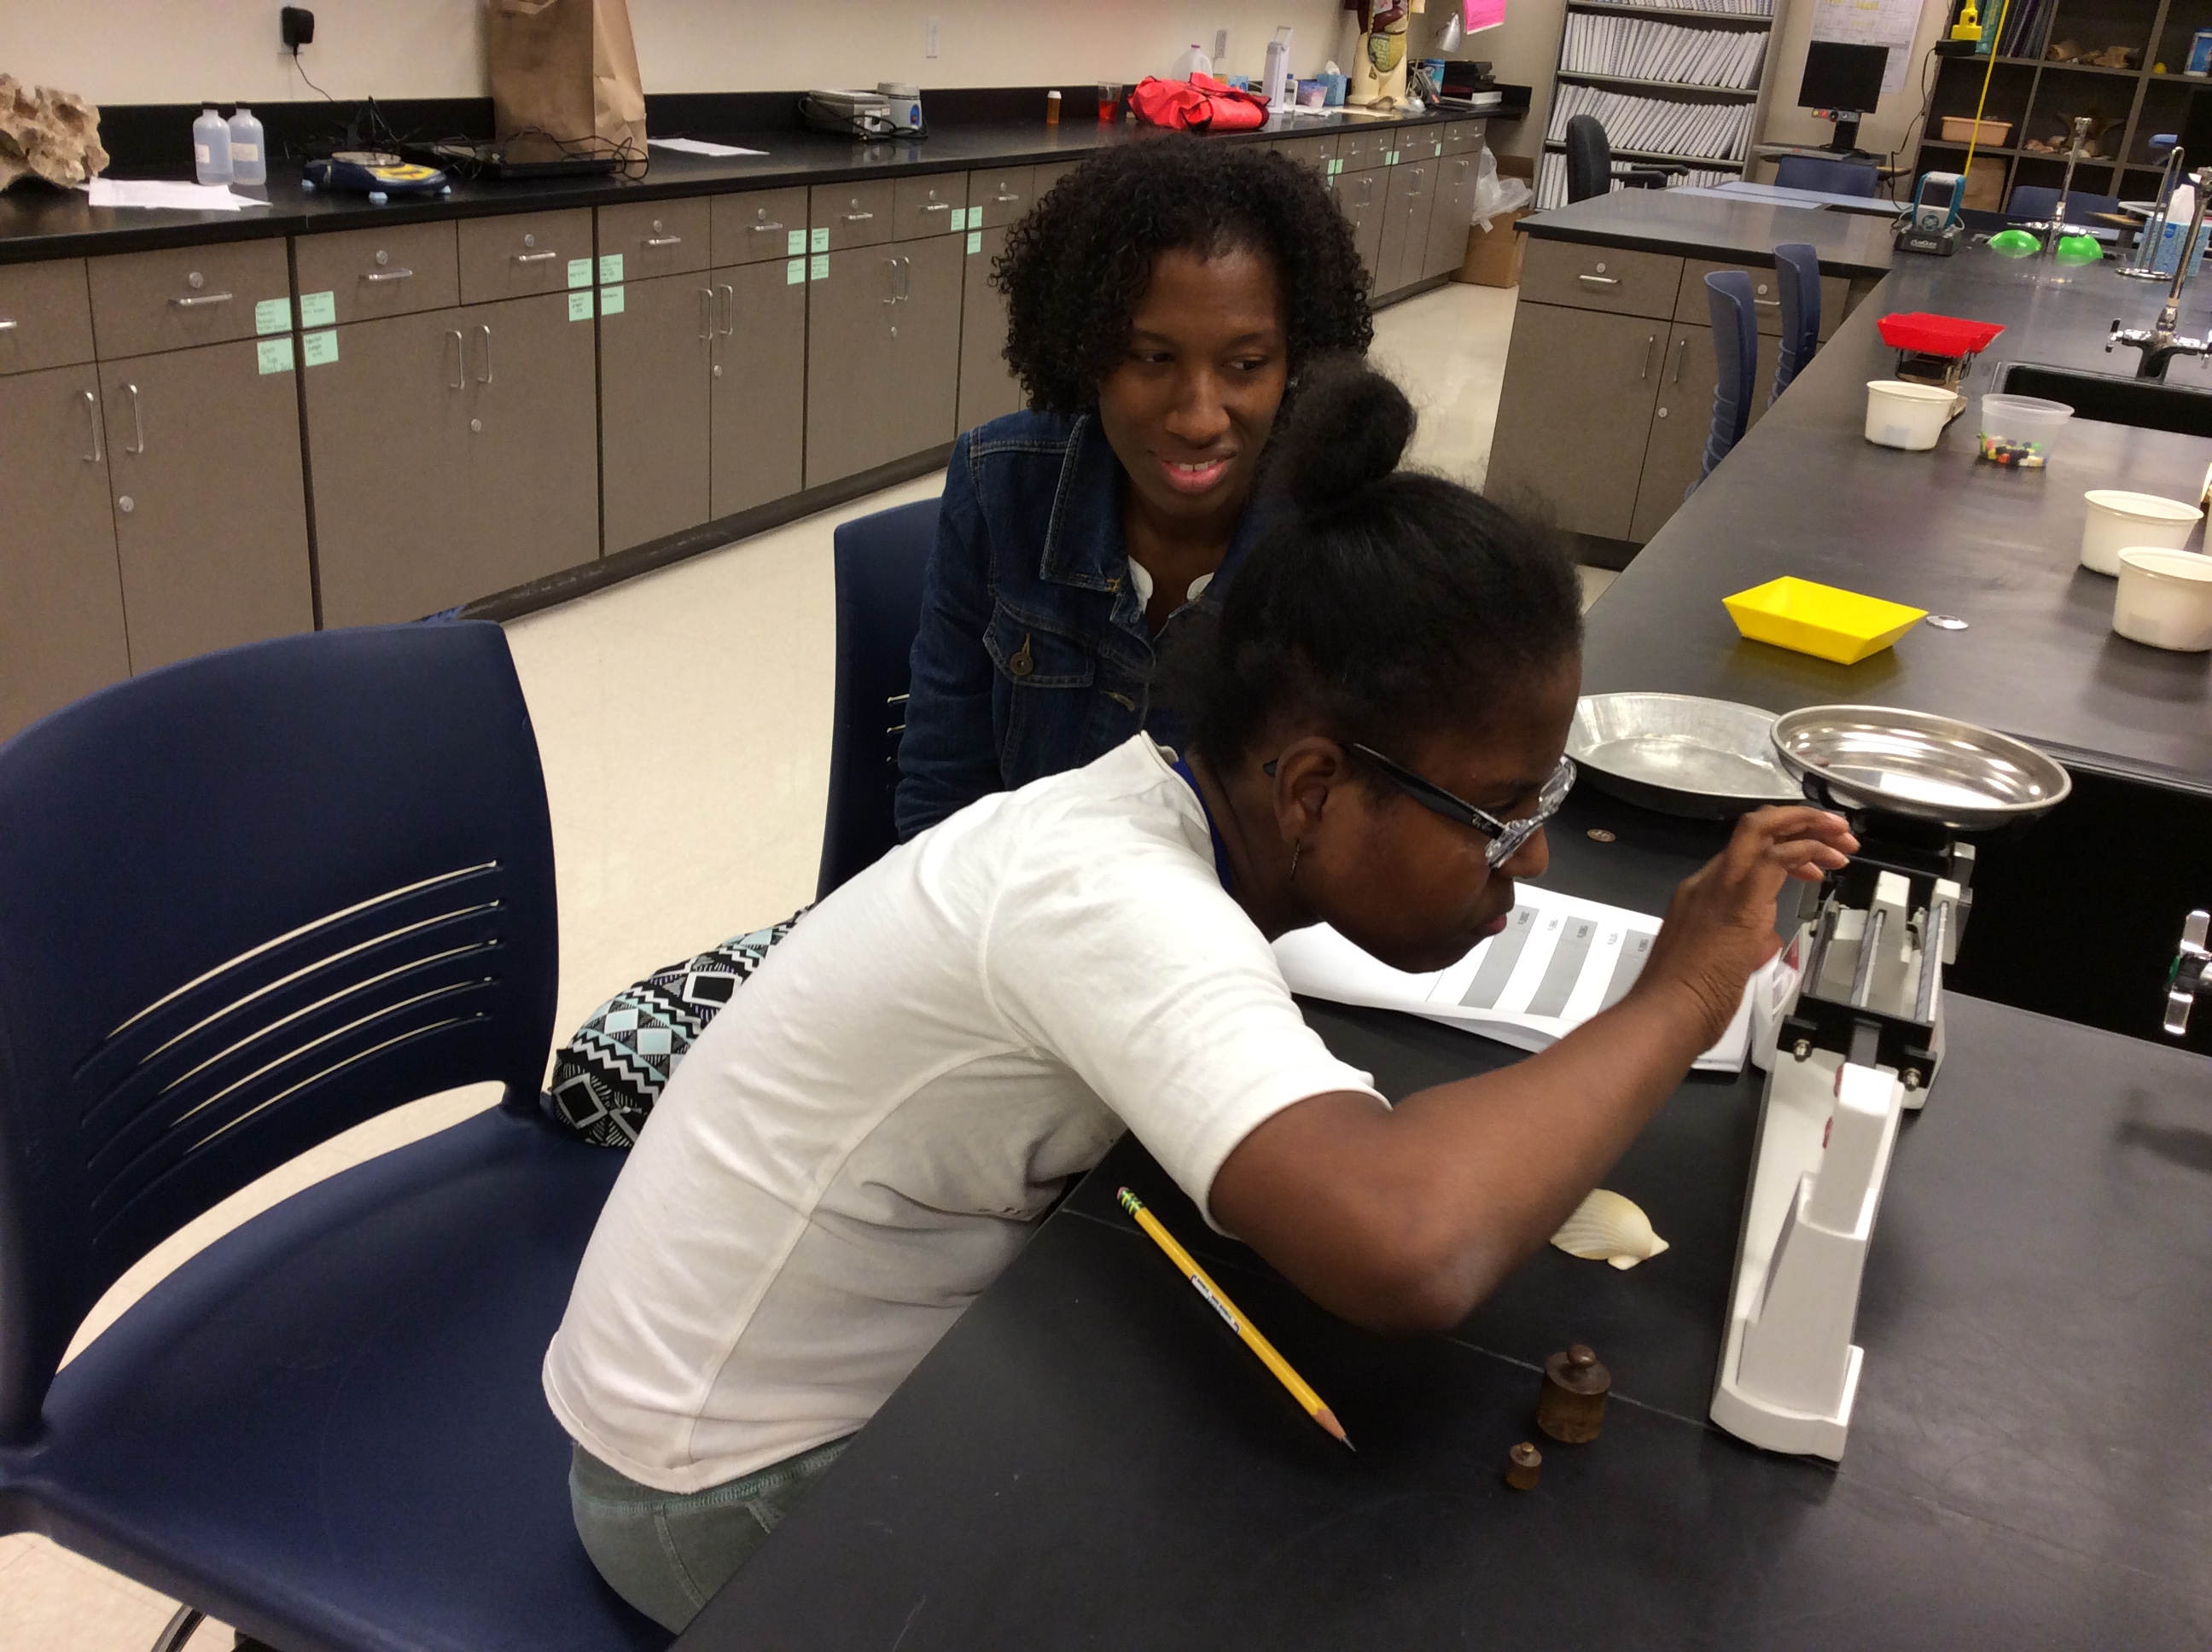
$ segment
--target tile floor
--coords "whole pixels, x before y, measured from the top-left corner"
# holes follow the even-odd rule
[[[786,915],[812,895],[827,781],[834,651],[830,535],[841,520],[936,493],[942,478],[932,476],[508,625],[508,634],[541,745],[556,842],[563,962],[558,1025],[569,1028],[614,989],[650,968]],[[1486,466],[1516,295],[1511,290],[1456,285],[1394,306],[1377,318],[1375,357],[1407,387],[1423,416],[1412,460],[1478,487]],[[0,1652],[144,1652],[173,1610],[173,1602],[33,1535],[0,1537]],[[355,1129],[242,1191],[148,1256],[109,1292],[78,1335],[82,1346],[169,1270],[225,1230],[313,1181],[449,1124],[496,1099],[489,1086],[424,1099]],[[228,1652],[230,1632],[210,1624],[192,1637],[193,1652]],[[1592,598],[1611,577],[1584,570]]]

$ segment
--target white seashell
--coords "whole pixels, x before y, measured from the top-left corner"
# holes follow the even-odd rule
[[[1607,1260],[1615,1268],[1625,1270],[1668,1249],[1668,1242],[1656,1234],[1645,1212],[1636,1203],[1620,1194],[1600,1187],[1589,1193],[1551,1240],[1551,1244],[1578,1258]]]

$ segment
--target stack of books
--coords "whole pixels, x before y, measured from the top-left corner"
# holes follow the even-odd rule
[[[1631,95],[1571,82],[1556,85],[1547,136],[1551,142],[1564,142],[1567,121],[1577,114],[1593,114],[1604,128],[1613,150],[1741,162],[1747,152],[1756,117],[1756,104],[1680,101]]]
[[[1680,26],[1613,15],[1573,14],[1567,18],[1559,66],[1563,72],[1636,78],[1696,86],[1747,89],[1757,87],[1767,37],[1766,31]]]
[[[1606,3],[1618,5],[1650,6],[1656,9],[1672,10],[1688,10],[1721,15],[1770,17],[1773,15],[1771,0],[1606,0]]]

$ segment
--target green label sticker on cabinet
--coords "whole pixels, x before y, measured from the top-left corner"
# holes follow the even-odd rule
[[[806,232],[799,228],[787,231],[787,256],[802,256],[807,251],[806,241]]]
[[[981,249],[981,233],[978,231],[969,231],[967,236],[966,252],[972,255],[979,252]]]
[[[1386,165],[1394,166],[1399,164],[1399,153],[1395,150],[1386,151],[1384,158]]]
[[[339,343],[335,331],[325,331],[305,333],[302,342],[302,355],[305,365],[310,367],[334,363],[339,360]]]
[[[1326,175],[1333,177],[1341,173],[1343,167],[1343,161],[1340,158],[1332,157],[1328,160]]]
[[[601,284],[619,283],[624,280],[624,258],[622,253],[601,255],[599,260],[599,279]]]
[[[571,322],[592,319],[593,309],[591,290],[587,288],[582,290],[568,294],[568,316]]]
[[[604,317],[623,313],[625,307],[625,288],[618,285],[604,288],[600,294],[599,313]]]
[[[806,278],[805,270],[806,260],[803,256],[789,258],[787,264],[787,284],[803,284]]]
[[[811,258],[810,279],[817,281],[827,279],[830,273],[830,256],[826,253],[816,253]]]
[[[570,258],[568,262],[568,284],[572,287],[589,287],[592,283],[592,261],[588,258]]]
[[[259,335],[289,331],[291,325],[291,305],[289,297],[259,301],[255,305],[255,331]]]
[[[951,232],[957,234],[965,231],[968,227],[968,209],[956,207],[951,210]]]
[[[328,291],[302,295],[300,301],[301,322],[303,328],[329,327],[337,324],[334,293]]]
[[[810,234],[809,251],[814,253],[826,252],[829,249],[830,233],[827,227],[812,228]]]
[[[293,341],[289,333],[283,336],[259,340],[257,344],[258,366],[260,374],[264,374],[291,370],[294,365],[294,349]]]

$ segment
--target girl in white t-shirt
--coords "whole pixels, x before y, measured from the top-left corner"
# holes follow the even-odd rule
[[[1452,1326],[1556,1229],[1726,1026],[1749,974],[1775,950],[1774,896],[1788,877],[1816,880],[1856,847],[1839,817],[1803,807],[1747,816],[1723,853],[1679,888],[1646,969],[1624,1000],[1540,1055],[1389,1105],[1304,1024],[1268,948],[1278,933],[1325,920],[1388,964],[1419,972],[1446,967],[1505,923],[1517,878],[1545,869],[1543,826],[1573,778],[1561,753],[1579,688],[1579,591],[1572,567],[1546,538],[1455,483],[1395,469],[1414,422],[1397,388],[1357,362],[1313,368],[1273,461],[1291,510],[1237,575],[1218,619],[1184,644],[1164,683],[1190,719],[1182,760],[1139,735],[1087,766],[981,799],[897,849],[826,899],[773,953],[678,1068],[604,1210],[544,1370],[548,1400],[576,1442],[571,1485],[580,1534],[605,1576],[634,1604],[672,1628],[687,1622],[1015,1253],[1058,1191],[1130,1128],[1216,1224],[1243,1237],[1322,1305],[1359,1324],[1410,1332]]]

